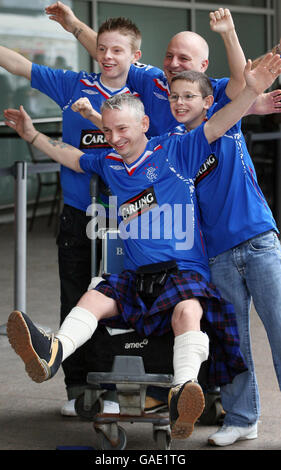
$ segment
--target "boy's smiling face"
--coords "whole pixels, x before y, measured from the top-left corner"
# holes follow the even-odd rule
[[[116,88],[120,88],[126,84],[128,72],[131,64],[139,59],[140,55],[140,51],[133,52],[132,49],[130,36],[122,34],[116,31],[104,32],[99,37],[97,47],[97,61],[98,61],[101,73],[101,78],[104,84]]]
[[[171,82],[170,105],[171,111],[176,120],[180,123],[185,124],[188,129],[192,129],[199,126],[203,121],[205,119],[206,113],[212,103],[212,96],[210,101],[210,96],[203,98],[201,91],[200,91],[198,82],[193,82],[181,79]]]

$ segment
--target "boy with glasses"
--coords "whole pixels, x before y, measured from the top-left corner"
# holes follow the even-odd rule
[[[206,241],[212,280],[226,299],[234,305],[240,338],[240,345],[248,370],[236,377],[231,384],[221,387],[222,404],[226,414],[223,427],[208,438],[211,445],[226,446],[243,439],[253,439],[257,437],[257,423],[260,413],[260,406],[253,360],[251,354],[250,327],[250,310],[251,298],[267,332],[278,382],[281,390],[281,350],[280,346],[281,316],[280,312],[281,298],[281,253],[277,226],[270,209],[258,184],[255,168],[248,152],[239,121],[220,139],[211,144],[212,153],[202,165],[195,180],[195,184],[202,221],[202,230]],[[173,116],[184,126],[176,128],[175,133],[191,132],[230,101],[227,87],[226,92],[219,102],[214,104],[211,83],[204,74],[190,71],[180,73],[172,79],[169,99]]]

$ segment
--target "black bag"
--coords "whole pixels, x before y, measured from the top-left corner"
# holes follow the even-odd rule
[[[113,364],[113,360],[116,355],[142,356],[146,373],[154,373],[173,374],[173,352],[174,336],[172,331],[160,337],[156,336],[142,337],[134,331],[129,331],[125,333],[111,335],[105,326],[100,324],[89,342],[86,355],[87,370],[95,372],[110,372]]]
[[[147,299],[150,304],[159,296],[165,284],[168,274],[176,274],[178,270],[177,264],[175,260],[165,262],[157,263],[142,266],[138,268],[136,272],[137,276],[136,283],[137,291],[144,301]]]
[[[146,373],[165,374],[169,374],[173,375],[173,357],[174,335],[172,331],[160,336],[156,336],[142,337],[134,331],[130,331],[122,334],[111,335],[105,326],[100,324],[89,342],[86,352],[86,365],[88,372],[110,372],[112,369],[114,357],[118,355],[142,356]],[[201,365],[198,380],[202,387],[207,387],[207,382],[208,360]]]

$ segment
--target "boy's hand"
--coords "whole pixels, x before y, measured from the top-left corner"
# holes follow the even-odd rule
[[[266,110],[266,114],[279,113],[281,112],[281,90],[279,89],[278,89],[271,92],[265,94],[265,99],[267,107]]]
[[[259,102],[255,105],[255,114],[258,114],[263,115],[281,113],[281,90],[279,89],[273,91],[261,94]]]
[[[58,1],[56,3],[50,4],[52,5],[46,7],[45,10],[46,14],[49,15],[49,19],[57,22],[67,31],[72,33],[76,23],[78,20],[71,9],[71,8],[65,5],[62,2]]]
[[[22,138],[28,142],[32,141],[37,132],[32,123],[30,116],[24,110],[23,106],[20,106],[19,110],[10,108],[5,110],[4,109],[5,124],[9,127],[15,130],[19,135]]]
[[[258,95],[270,87],[275,80],[281,73],[281,57],[277,54],[268,53],[264,57],[259,63],[255,69],[251,69],[252,61],[248,59],[245,69],[244,74],[246,82],[246,86],[253,91]]]
[[[210,12],[209,16],[210,18],[210,27],[212,31],[219,33],[226,33],[230,31],[235,29],[234,23],[230,12],[229,9],[225,9],[221,8],[220,9],[214,12]]]

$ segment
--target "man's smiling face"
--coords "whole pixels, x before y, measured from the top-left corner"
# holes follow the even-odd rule
[[[208,66],[208,46],[204,39],[197,35],[191,32],[182,32],[173,37],[168,46],[165,56],[163,66],[164,71],[169,83],[173,77],[178,73],[187,70],[194,70],[200,72],[205,72]]]

